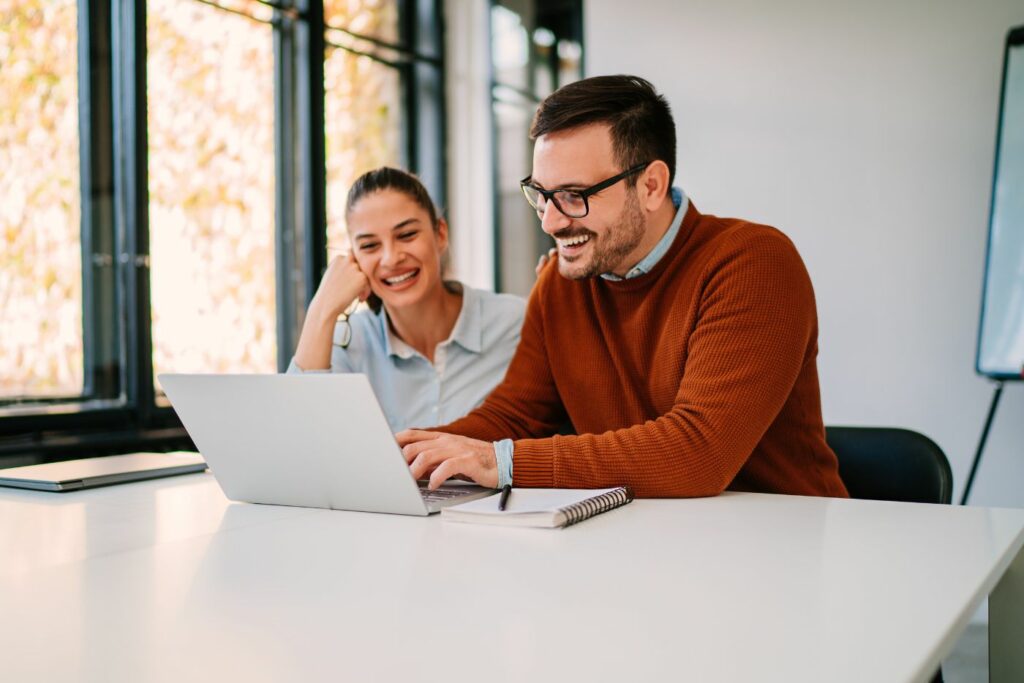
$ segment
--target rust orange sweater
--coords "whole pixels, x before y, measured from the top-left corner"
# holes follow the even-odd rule
[[[640,497],[714,496],[726,489],[845,497],[847,493],[839,477],[836,458],[825,442],[816,365],[818,331],[814,295],[804,264],[789,239],[772,227],[702,215],[691,204],[672,247],[649,274],[622,281],[564,279],[550,266],[540,275],[529,300],[521,341],[504,380],[475,412],[440,429],[484,440],[514,439],[513,476],[515,486],[591,488],[629,484]],[[577,435],[556,435],[568,421]]]

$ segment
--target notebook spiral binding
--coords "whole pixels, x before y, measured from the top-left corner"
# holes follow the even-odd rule
[[[624,487],[587,499],[561,509],[566,519],[564,526],[570,526],[596,515],[626,504],[632,501],[634,497],[632,490],[628,487]]]

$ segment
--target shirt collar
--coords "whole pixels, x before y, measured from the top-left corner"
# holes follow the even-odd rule
[[[386,309],[382,307],[380,315],[380,322],[383,327],[384,348],[387,355],[403,359],[409,359],[414,357],[420,355],[417,351],[407,344],[393,332]]]
[[[477,291],[471,287],[457,283],[451,283],[460,288],[463,295],[462,308],[448,341],[456,342],[466,350],[475,353],[480,353],[483,349],[482,339],[483,335],[482,310],[482,301]]]
[[[467,351],[479,354],[482,350],[482,301],[477,291],[471,287],[455,282],[445,282],[446,286],[461,289],[462,295],[462,308],[450,336],[441,344],[457,343]],[[422,355],[395,334],[389,320],[386,309],[382,307],[380,317],[383,328],[384,348],[387,355],[407,359]]]
[[[622,277],[612,273],[602,273],[600,277],[612,281],[618,281],[635,278],[651,271],[668,251],[679,231],[681,224],[689,206],[689,199],[680,187],[672,187],[670,193],[673,204],[676,208],[676,213],[668,230],[648,254]]]

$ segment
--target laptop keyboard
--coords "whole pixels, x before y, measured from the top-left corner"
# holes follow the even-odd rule
[[[428,503],[435,502],[444,502],[455,498],[459,498],[474,492],[473,490],[444,489],[430,490],[424,486],[419,489],[423,500]]]

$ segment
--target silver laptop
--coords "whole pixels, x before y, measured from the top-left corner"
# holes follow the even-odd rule
[[[472,485],[449,484],[434,492],[427,492],[413,478],[365,375],[327,373],[308,375],[209,375],[161,374],[158,379],[175,410],[227,497],[235,501],[426,516],[448,505],[494,494],[494,490]]]
[[[90,458],[0,469],[0,486],[50,491],[68,491],[196,472],[206,470],[206,464],[201,456],[195,453],[176,452],[172,453],[138,453]]]

